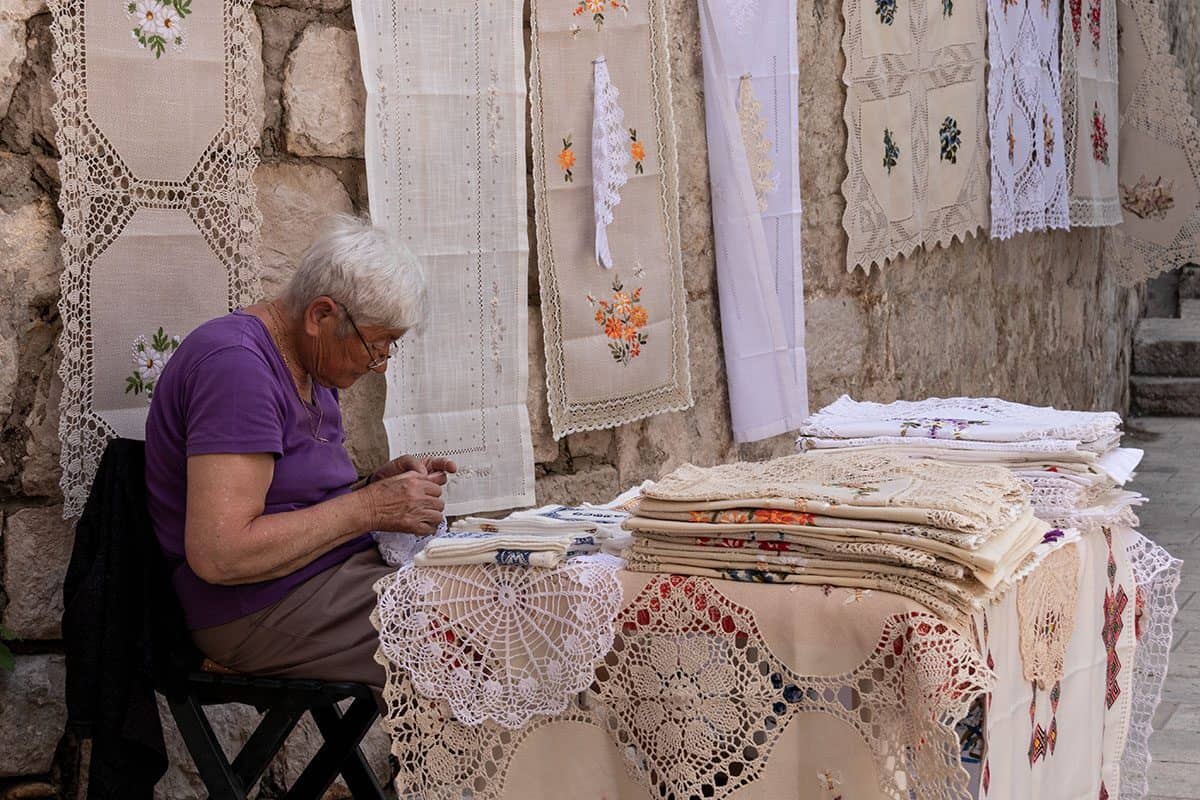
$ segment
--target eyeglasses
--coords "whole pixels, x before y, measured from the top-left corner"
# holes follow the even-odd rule
[[[344,304],[337,304],[340,305],[355,332],[367,353],[370,360],[367,366],[367,370],[375,370],[386,364],[388,360],[396,354],[398,345],[396,341],[391,341],[388,345],[387,350],[383,356],[378,356],[363,336],[348,309]]]

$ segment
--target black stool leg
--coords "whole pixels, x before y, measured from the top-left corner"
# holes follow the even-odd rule
[[[353,748],[342,762],[340,771],[354,800],[384,800],[384,793],[360,748],[360,736]],[[363,736],[378,715],[378,709],[373,699],[358,698],[354,701],[344,718],[336,705],[313,709],[313,715],[323,736],[327,739],[337,734],[338,727],[344,720],[360,713],[365,716],[369,711],[375,711],[363,732]],[[356,706],[370,706],[356,711]]]
[[[181,701],[168,699],[169,707],[202,780],[209,793],[210,800],[246,800],[246,790],[227,759],[199,703],[194,696],[188,695]]]
[[[310,710],[326,741],[285,796],[285,800],[319,800],[331,784],[352,753],[357,753],[358,759],[362,758],[357,746],[378,716],[378,709],[373,700],[366,701],[359,699],[353,702],[344,718],[331,705],[315,707]],[[382,791],[370,775],[376,795],[360,795],[364,798],[383,797]],[[360,789],[366,788],[360,779],[364,777],[351,768]],[[352,788],[356,800],[361,796]],[[365,773],[370,774],[363,760]]]
[[[242,786],[253,787],[283,745],[303,714],[303,709],[289,710],[274,708],[268,711],[242,749],[234,759],[232,769],[239,778]]]

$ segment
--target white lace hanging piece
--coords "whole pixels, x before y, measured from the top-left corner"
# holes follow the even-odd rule
[[[631,154],[628,146],[629,134],[624,125],[624,114],[619,103],[619,93],[611,80],[606,59],[602,56],[593,61],[594,89],[592,144],[593,193],[595,225],[595,255],[597,263],[606,269],[612,269],[614,265],[606,228],[613,223],[613,210],[620,202],[620,189],[627,183]]]
[[[1059,37],[1061,12],[1061,0],[988,0],[988,113],[991,149],[991,237],[1003,240],[1023,231],[1070,228],[1069,195],[1064,148],[1060,83]]]
[[[1136,586],[1135,634],[1137,639],[1133,666],[1134,674],[1128,738],[1120,762],[1121,786],[1119,800],[1142,800],[1149,792],[1148,772],[1152,759],[1149,745],[1156,711],[1161,699],[1173,637],[1173,626],[1178,609],[1175,593],[1180,582],[1182,562],[1172,556],[1163,548],[1136,532],[1129,532],[1126,543]]]
[[[491,721],[508,729],[518,729],[536,716],[562,714],[570,699],[594,680],[594,666],[611,649],[623,591],[617,577],[622,561],[604,554],[579,557],[553,569],[496,566],[406,567],[376,583],[378,602],[375,618],[380,637],[379,660],[406,671],[418,693],[431,700],[444,700],[459,721],[473,726]]]
[[[771,157],[772,143],[767,136],[768,122],[764,116],[761,104],[755,96],[750,76],[745,74],[739,79],[738,102],[738,114],[755,194],[760,212],[765,212],[768,208],[768,197],[777,187],[777,177]]]

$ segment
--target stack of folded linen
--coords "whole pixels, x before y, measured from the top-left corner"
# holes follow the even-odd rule
[[[412,562],[418,566],[445,566],[465,564],[494,564],[518,566],[554,567],[567,558],[599,552],[608,541],[625,536],[620,526],[629,516],[626,511],[602,506],[575,506],[549,505],[541,508],[516,512],[502,519],[467,517],[455,522],[449,531],[428,540]]]
[[[1096,519],[1132,519],[1131,507],[1145,500],[1120,488],[1131,479],[1142,456],[1141,450],[1119,447],[1122,419],[1113,412],[1082,412],[1018,404],[994,398],[932,398],[916,402],[900,401],[884,404],[857,401],[845,396],[809,417],[802,426],[797,445],[804,450],[858,449],[869,450],[884,448],[918,458],[966,464],[985,464],[1005,467],[1030,487],[1034,514],[1057,525]]]
[[[706,468],[684,465],[656,484],[644,487],[635,515],[624,524],[635,536],[625,553],[630,571],[688,574],[747,581],[814,584],[889,591],[917,601],[948,618],[963,619],[1028,574],[1048,552],[1078,537],[1077,532],[1058,530],[1034,517],[1028,501],[1029,490],[1004,468],[919,461],[883,452],[834,451],[790,456],[763,463],[739,463]]]

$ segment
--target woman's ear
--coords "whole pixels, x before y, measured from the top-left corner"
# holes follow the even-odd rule
[[[327,318],[331,318],[336,322],[338,318],[337,313],[337,304],[330,297],[322,295],[312,300],[306,308],[304,322],[305,331],[310,335],[316,335]]]

